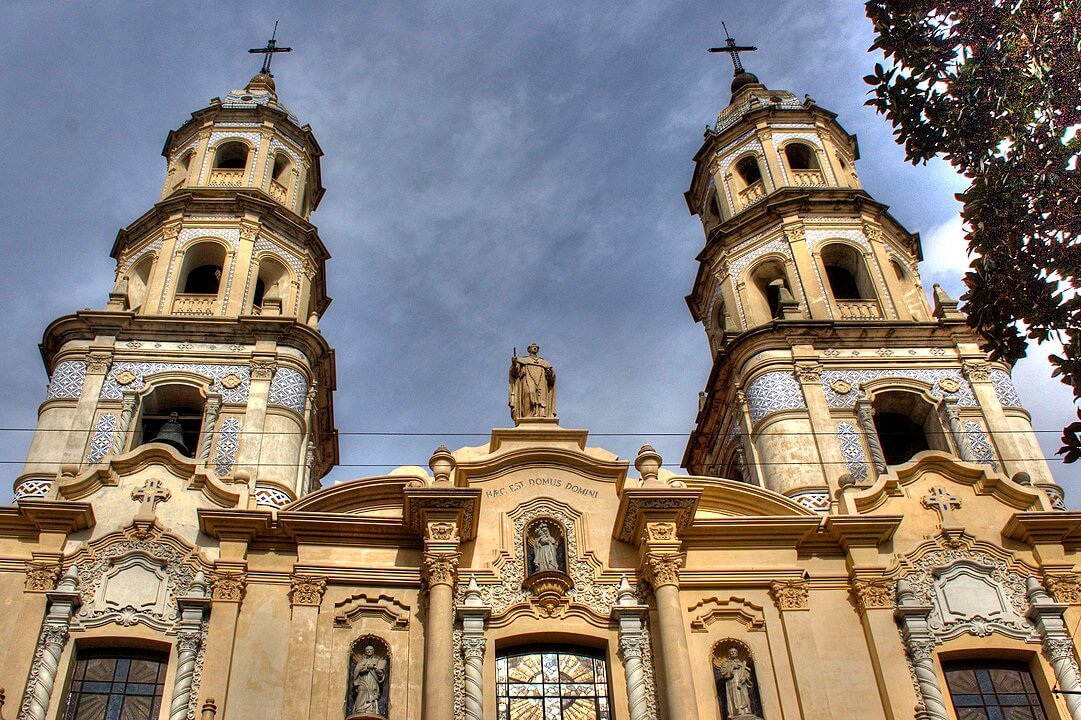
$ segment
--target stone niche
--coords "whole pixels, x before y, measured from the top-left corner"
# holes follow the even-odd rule
[[[345,703],[345,720],[381,720],[389,717],[389,697],[391,684],[391,658],[388,644],[380,637],[373,635],[363,635],[353,642],[350,654],[348,670],[348,678]]]

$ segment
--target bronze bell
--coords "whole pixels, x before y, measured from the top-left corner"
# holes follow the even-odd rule
[[[150,441],[156,443],[165,443],[175,448],[183,455],[188,456],[189,452],[184,443],[183,433],[183,429],[179,421],[177,412],[172,412],[168,420],[162,425],[157,435]]]

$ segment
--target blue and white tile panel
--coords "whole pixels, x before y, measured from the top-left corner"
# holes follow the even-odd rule
[[[47,391],[47,399],[62,398],[71,398],[76,399],[80,397],[85,378],[86,362],[81,360],[70,360],[59,363],[54,369]]]
[[[828,513],[830,506],[830,497],[828,492],[819,490],[803,490],[793,493],[790,497],[790,499],[808,509],[821,514]]]
[[[1001,369],[992,369],[989,374],[989,378],[995,393],[1000,403],[1004,407],[1012,407],[1019,408],[1023,407],[1009,373]]]
[[[220,427],[215,448],[215,471],[220,476],[228,474],[232,469],[239,446],[240,424],[240,418],[231,417],[224,419]]]
[[[99,417],[94,434],[91,440],[87,458],[88,464],[95,464],[101,461],[111,448],[113,435],[115,429],[117,416],[113,414],[104,414]]]
[[[837,435],[840,447],[847,469],[855,481],[859,482],[867,479],[868,473],[862,442],[858,431],[851,423],[841,422],[838,426]]]
[[[295,369],[286,367],[278,367],[274,375],[269,392],[268,404],[287,407],[299,413],[304,411],[307,393],[307,384],[304,375]]]
[[[279,488],[265,485],[256,485],[255,498],[258,506],[276,509],[280,508],[292,501],[293,498],[286,492]]]
[[[946,377],[956,380],[960,386],[956,394],[958,405],[964,407],[976,407],[977,403],[968,383],[958,370],[950,369],[899,369],[826,371],[822,372],[822,385],[828,404],[835,408],[852,408],[859,396],[858,388],[861,384],[882,378],[917,379],[932,385],[936,393],[946,394],[937,383]],[[831,384],[836,380],[844,380],[852,386],[852,391],[842,395],[834,391]]]
[[[145,387],[147,379],[156,374],[173,370],[186,371],[202,376],[208,380],[214,392],[220,393],[224,403],[247,403],[250,386],[250,372],[248,366],[175,363],[159,363],[119,361],[114,362],[102,387],[100,398],[108,400],[121,400],[124,387],[137,391]],[[121,386],[116,380],[116,375],[125,369],[136,375],[136,379],[127,386]],[[233,388],[226,388],[221,383],[221,378],[231,374],[241,378],[241,383]]]
[[[754,379],[747,388],[746,397],[752,422],[756,423],[769,414],[785,410],[806,408],[805,400],[801,389],[792,372],[782,371],[775,371],[766,373]]]
[[[975,462],[988,465],[998,471],[998,466],[994,459],[994,452],[989,439],[981,424],[975,421],[966,421],[964,425],[964,434]]]
[[[27,478],[20,483],[14,490],[14,498],[16,501],[24,499],[41,498],[45,497],[51,488],[53,480],[46,478]]]

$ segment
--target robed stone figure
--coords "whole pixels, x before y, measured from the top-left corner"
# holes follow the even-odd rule
[[[531,541],[533,567],[532,572],[557,571],[562,571],[560,559],[559,544],[559,539],[553,535],[547,523],[541,523],[537,525]]]
[[[555,373],[551,364],[537,355],[540,347],[534,343],[527,348],[528,355],[523,357],[513,357],[509,373],[510,392],[509,397],[512,418],[517,425],[522,419],[555,417]]]
[[[387,658],[377,653],[371,644],[364,648],[363,654],[356,658],[352,673],[351,681],[355,695],[350,716],[369,717],[383,717],[383,712],[380,703],[387,677]]]
[[[750,720],[757,717],[754,711],[755,699],[755,680],[752,667],[748,661],[741,657],[737,648],[729,648],[727,658],[717,666],[717,673],[724,687],[725,712],[723,717],[727,720]]]

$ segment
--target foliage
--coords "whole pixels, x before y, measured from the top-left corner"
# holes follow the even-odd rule
[[[1051,356],[1054,375],[1073,388],[1075,400],[1081,397],[1081,195],[1079,167],[1081,146],[1081,3],[1076,0],[867,0],[865,8],[878,36],[871,49],[881,50],[890,62],[888,69],[879,64],[864,80],[872,86],[870,104],[890,120],[910,162],[917,164],[940,155],[971,182],[959,196],[973,264],[964,279],[968,291],[962,296],[970,325],[981,333],[993,358],[1014,362],[1026,354],[1027,340],[1061,342],[1063,354]],[[1062,438],[1067,462],[1081,458],[1081,441],[1068,427]]]

